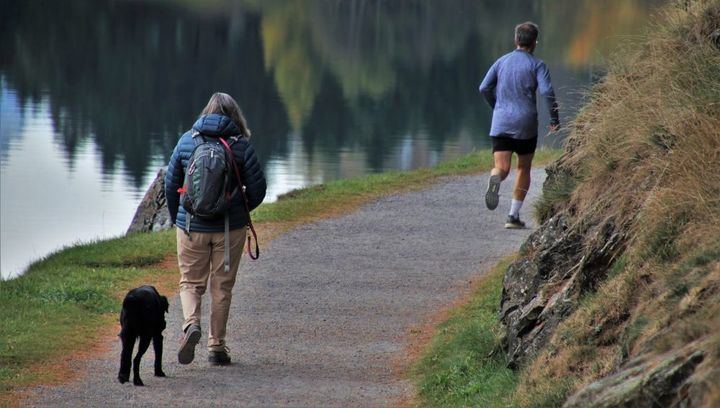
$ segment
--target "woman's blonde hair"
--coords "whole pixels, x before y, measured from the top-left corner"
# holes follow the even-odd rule
[[[251,136],[251,132],[247,125],[247,123],[237,102],[228,94],[220,92],[216,92],[211,97],[204,109],[202,111],[200,115],[217,114],[228,116],[235,124],[239,128],[242,135],[248,138]]]

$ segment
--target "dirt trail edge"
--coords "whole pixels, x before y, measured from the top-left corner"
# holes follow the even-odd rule
[[[407,329],[416,326],[462,294],[470,279],[495,264],[502,256],[517,249],[534,227],[530,215],[545,176],[543,169],[534,169],[531,191],[523,211],[530,230],[504,230],[513,176],[502,184],[500,207],[491,213],[483,203],[488,174],[446,178],[425,190],[385,197],[346,216],[305,225],[276,238],[255,263],[243,257],[235,289],[228,327],[228,342],[234,364],[226,367],[211,367],[207,362],[207,325],[203,325],[203,336],[192,365],[180,366],[176,357],[182,314],[178,297],[172,298],[165,337],[164,369],[167,379],[152,376],[153,348],[144,356],[141,372],[145,388],[116,382],[120,349],[117,340],[108,353],[93,360],[79,361],[73,365],[81,371],[81,379],[62,386],[35,388],[24,406],[221,406],[385,406],[413,392],[411,382],[398,377],[394,362],[402,360],[406,349]],[[207,321],[208,304],[203,304],[203,315]]]

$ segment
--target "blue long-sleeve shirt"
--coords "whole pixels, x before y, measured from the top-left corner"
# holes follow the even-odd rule
[[[493,65],[478,88],[493,109],[492,123],[490,133],[491,137],[502,136],[525,140],[537,137],[538,129],[536,91],[546,98],[550,112],[552,125],[559,125],[559,113],[548,69],[544,62],[525,50],[517,49],[499,58]]]

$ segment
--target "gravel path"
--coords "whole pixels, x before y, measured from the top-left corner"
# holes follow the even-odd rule
[[[412,392],[412,383],[397,376],[396,363],[404,358],[408,328],[422,324],[436,311],[456,299],[468,285],[468,279],[493,265],[502,256],[517,249],[530,230],[503,230],[512,179],[502,184],[500,208],[492,213],[483,207],[487,175],[448,178],[426,190],[383,198],[351,214],[302,226],[274,240],[257,263],[243,259],[235,289],[227,335],[233,364],[227,367],[211,367],[207,362],[205,330],[193,364],[186,366],[177,365],[176,355],[182,315],[178,297],[172,298],[165,339],[164,369],[168,378],[152,377],[153,352],[146,353],[141,370],[145,388],[116,382],[120,348],[117,340],[106,355],[74,364],[86,375],[76,382],[57,387],[38,387],[26,403],[33,406],[311,406],[385,406]],[[543,169],[534,170],[530,201],[535,198],[545,177]],[[532,206],[527,202],[523,213],[529,222]],[[205,318],[209,308],[202,306]]]

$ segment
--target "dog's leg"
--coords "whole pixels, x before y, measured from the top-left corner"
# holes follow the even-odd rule
[[[146,351],[150,343],[151,338],[148,336],[141,336],[138,348],[138,351],[133,361],[133,384],[137,386],[143,386],[144,384],[141,379],[139,373],[140,366],[140,362],[142,357]]]
[[[120,365],[120,369],[118,375],[118,379],[120,383],[124,383],[128,381],[130,376],[131,362],[132,354],[134,347],[136,337],[134,333],[130,333],[122,330],[119,336],[121,340],[122,344],[121,360]]]
[[[161,333],[157,333],[153,338],[153,344],[155,356],[155,363],[154,367],[155,371],[155,376],[162,377],[166,376],[162,369],[162,364],[163,342],[163,337]]]

